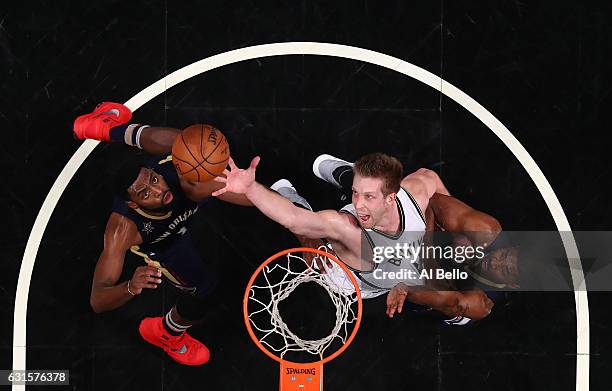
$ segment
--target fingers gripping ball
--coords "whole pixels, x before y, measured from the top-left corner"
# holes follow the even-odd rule
[[[220,175],[227,166],[230,155],[230,149],[226,137],[217,129],[210,125],[200,124],[190,126],[183,130],[175,140],[172,147],[172,152],[173,162],[177,171],[184,179],[193,181],[204,182],[212,179]]]

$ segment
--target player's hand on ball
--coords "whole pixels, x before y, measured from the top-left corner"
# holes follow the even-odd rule
[[[232,158],[230,156],[228,163],[230,168],[229,170],[225,169],[223,173],[225,177],[218,176],[213,180],[224,183],[226,186],[212,193],[213,196],[218,196],[226,192],[229,192],[237,194],[245,194],[250,187],[255,181],[256,168],[261,158],[258,156],[253,158],[248,168],[244,169],[238,168]]]
[[[130,291],[135,295],[140,294],[144,288],[157,288],[157,285],[162,282],[161,277],[161,271],[155,267],[149,266],[139,266],[135,271],[130,281]]]
[[[403,306],[405,300],[408,292],[406,284],[399,283],[390,290],[387,296],[387,310],[386,312],[389,317],[392,318],[396,312],[401,314]]]

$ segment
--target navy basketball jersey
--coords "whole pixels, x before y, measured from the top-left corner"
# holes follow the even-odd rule
[[[191,217],[196,213],[203,202],[197,203],[187,198],[180,186],[180,180],[172,163],[172,156],[152,158],[142,164],[164,177],[173,195],[173,199],[169,205],[169,209],[162,215],[153,215],[139,208],[135,209],[129,207],[122,197],[116,196],[111,211],[118,213],[130,219],[135,223],[143,241],[141,248],[145,251],[154,247],[166,247],[188,232]]]

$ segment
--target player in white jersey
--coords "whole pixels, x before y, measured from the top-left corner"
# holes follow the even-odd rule
[[[428,256],[424,259],[414,259],[419,262],[401,264],[397,258],[392,258],[376,264],[373,271],[353,271],[365,299],[389,292],[387,298],[387,314],[391,317],[397,312],[401,312],[405,299],[416,286],[442,290],[455,290],[482,289],[491,300],[504,300],[499,289],[505,290],[518,288],[517,249],[503,232],[500,222],[489,214],[474,209],[445,192],[437,192],[431,197],[423,219],[423,214],[411,195],[401,188],[397,196],[400,211],[405,220],[403,235],[394,237],[368,229],[363,230],[366,244],[365,250],[387,248],[397,245],[420,245],[431,249],[452,246],[481,247],[483,256],[467,258],[457,253],[454,259],[441,263],[439,258]],[[346,200],[350,195],[353,179],[353,164],[329,155],[321,155],[314,161],[313,170],[316,176],[342,190],[341,200]],[[354,290],[343,270],[334,263],[322,265],[319,259],[314,258],[315,265],[324,270],[326,277],[336,285],[350,292]],[[287,180],[280,180],[270,187],[300,206],[313,210]],[[303,246],[324,249],[332,247],[320,241],[298,237]],[[401,276],[394,278],[381,278],[385,273],[410,272],[414,275],[427,276],[416,280]],[[445,324],[466,325],[472,323],[469,318],[457,316],[450,319],[441,319]],[[427,311],[425,307],[408,303],[407,308],[416,312]],[[447,273],[441,277],[432,277],[435,271],[449,271],[449,269],[458,273]],[[422,168],[410,176],[433,175]],[[355,214],[354,205],[345,205],[341,210]],[[447,231],[449,235],[432,234],[435,231]],[[421,229],[429,232],[421,241]],[[386,288],[398,282],[391,290],[377,288]]]
[[[361,254],[358,265],[354,262],[347,265],[355,277],[360,287],[362,298],[366,299],[385,294],[392,288],[401,282],[409,286],[425,286],[425,280],[419,277],[423,269],[421,261],[418,256],[412,257],[412,253],[406,252],[403,257],[383,257],[377,254],[379,249],[390,248],[397,246],[411,246],[415,247],[421,244],[426,228],[425,218],[413,196],[404,189],[400,187],[395,200],[399,216],[399,227],[396,233],[386,233],[375,228],[367,228],[361,227]],[[323,270],[329,280],[337,286],[349,292],[355,290],[351,282],[346,279],[344,270],[336,264],[329,262],[324,264],[315,256],[315,266]],[[283,179],[272,185],[271,189],[276,191],[297,205],[312,210],[309,204],[297,192],[290,182]],[[324,237],[324,242],[314,241],[304,237],[297,237],[303,245],[317,247],[321,249],[334,250],[333,244]],[[349,214],[357,221],[360,217],[355,206],[351,203],[344,206],[339,212]],[[336,162],[350,164],[340,160]],[[334,183],[333,177],[329,182]]]
[[[439,311],[450,316],[466,316],[473,319],[482,319],[490,313],[493,303],[481,290],[447,291],[421,289],[422,283],[419,278],[405,277],[413,283],[407,284],[405,279],[398,282],[396,276],[378,279],[373,273],[381,268],[388,272],[420,267],[417,259],[402,256],[395,264],[388,258],[382,266],[372,256],[373,248],[386,241],[390,243],[419,241],[425,230],[425,219],[422,211],[426,210],[430,199],[436,193],[448,195],[447,189],[434,171],[423,169],[404,177],[401,163],[393,157],[380,153],[365,155],[356,161],[353,167],[352,204],[343,211],[327,210],[315,212],[295,205],[290,199],[269,189],[255,181],[256,168],[259,163],[259,157],[254,158],[247,169],[239,169],[230,158],[230,170],[225,171],[226,178],[218,178],[227,185],[212,195],[217,196],[227,191],[244,195],[267,216],[285,227],[298,236],[314,239],[325,238],[342,261],[359,275],[362,285],[371,297],[388,291],[400,282],[411,288],[407,300]]]

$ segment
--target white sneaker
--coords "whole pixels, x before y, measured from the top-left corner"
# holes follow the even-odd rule
[[[275,191],[295,204],[296,204],[309,210],[313,211],[311,206],[304,197],[300,196],[289,180],[285,179],[280,179],[271,185],[270,188],[271,190]]]
[[[297,192],[289,180],[285,179],[280,179],[271,185],[270,188],[271,189],[277,192],[279,192],[280,187],[281,188],[289,188],[295,192]]]
[[[332,184],[338,188],[342,188],[341,187],[340,183],[333,177],[333,173],[337,167],[348,166],[353,167],[354,164],[327,154],[322,154],[317,157],[313,163],[313,173],[319,178],[327,182]]]

